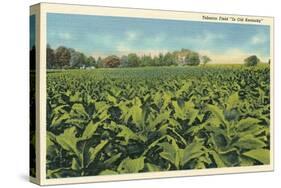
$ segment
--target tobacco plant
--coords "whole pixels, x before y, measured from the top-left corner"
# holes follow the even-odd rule
[[[47,178],[71,177],[161,171],[189,169],[198,169],[228,167],[261,165],[270,164],[270,70],[268,64],[250,68],[239,65],[210,66],[200,67],[174,67],[88,70],[73,70],[47,73]]]

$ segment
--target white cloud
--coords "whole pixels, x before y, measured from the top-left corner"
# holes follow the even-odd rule
[[[259,33],[255,35],[250,39],[250,43],[254,45],[263,44],[265,43],[267,39],[266,40],[266,35],[262,33]]]
[[[66,32],[61,32],[57,33],[57,34],[60,39],[66,40],[69,40],[73,38],[73,37],[70,33]]]
[[[131,51],[132,50],[129,46],[131,45],[129,43],[125,41],[126,42],[119,42],[121,43],[117,44],[116,49],[118,53],[127,53]]]
[[[116,51],[118,54],[122,54],[135,53],[139,55],[145,55],[149,54],[154,55],[163,52],[163,48],[161,50],[162,42],[166,40],[166,35],[160,33],[156,35],[153,35],[142,37],[141,33],[134,31],[128,31],[124,33],[126,37],[125,39],[118,42],[117,43],[115,47],[116,47]]]
[[[113,38],[111,34],[105,33],[95,33],[91,34],[87,34],[86,39],[91,42],[102,46],[111,46],[112,44]]]
[[[50,32],[47,34],[53,38],[58,38],[60,40],[70,40],[74,38],[72,34],[68,32],[57,31],[54,31]]]
[[[219,40],[223,39],[226,37],[222,34],[217,34],[207,31],[206,31],[201,34],[199,34],[193,37],[189,36],[183,37],[179,37],[177,40],[178,42],[183,43],[183,42],[190,45],[196,46],[200,45],[201,46],[211,46]]]
[[[126,40],[127,40],[131,41],[136,40],[140,37],[140,33],[139,33],[135,31],[127,31],[125,32]]]

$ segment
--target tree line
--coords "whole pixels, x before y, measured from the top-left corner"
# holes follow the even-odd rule
[[[105,57],[101,57],[95,58],[91,56],[86,56],[85,54],[74,49],[61,46],[55,49],[51,48],[51,46],[47,44],[47,69],[65,69],[88,68],[106,68],[129,67],[134,67],[157,66],[182,66],[187,65],[192,66],[196,66],[200,64],[206,64],[212,60],[207,56],[202,56],[198,53],[187,49],[182,49],[178,51],[169,52],[165,53],[160,53],[156,56],[146,55],[138,55],[135,53],[130,53],[127,55],[123,55],[120,57],[116,55],[112,55]]]

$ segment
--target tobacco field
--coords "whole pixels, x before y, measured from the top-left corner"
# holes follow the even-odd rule
[[[254,67],[246,67],[242,65],[207,65],[209,66],[186,67],[159,67],[102,69],[90,70],[67,70],[47,72],[47,145],[46,168],[47,178],[56,178],[134,173],[179,170],[265,165],[270,163],[270,70],[269,65],[261,65]]]

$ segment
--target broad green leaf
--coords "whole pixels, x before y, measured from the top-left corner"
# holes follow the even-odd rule
[[[188,162],[193,159],[198,158],[205,153],[203,152],[202,147],[203,147],[201,143],[192,143],[188,145],[182,150],[181,151],[182,153],[181,166],[183,166]]]
[[[170,144],[166,143],[162,143],[160,146],[163,148],[163,152],[160,153],[160,156],[165,159],[169,161],[173,164],[178,168],[179,168],[179,158],[178,153],[174,147]]]
[[[158,92],[153,95],[153,100],[154,102],[157,106],[158,107],[160,108],[161,107],[162,97],[162,93],[160,92]]]
[[[83,133],[82,138],[82,139],[86,139],[84,140],[91,138],[93,136],[97,129],[99,125],[98,123],[94,123],[91,121],[86,127],[86,128]]]
[[[64,133],[60,134],[61,135],[56,136],[56,140],[59,145],[64,149],[70,152],[79,156],[80,153],[79,152],[77,148],[77,143],[79,140],[80,139],[76,137],[76,127],[70,127],[72,128],[65,129]]]
[[[159,146],[163,148],[163,150],[160,154],[161,157],[167,160],[173,164],[178,169],[179,169],[180,161],[180,150],[177,145],[175,141],[173,139],[171,144],[170,144],[166,142],[159,144]]]
[[[219,154],[215,151],[210,151],[209,153],[212,155],[216,165],[218,168],[225,167],[226,166],[222,159],[221,159]]]
[[[119,109],[120,109],[122,114],[121,113],[121,118],[126,124],[131,116],[129,107],[128,107],[126,102],[121,101],[118,105]]]
[[[81,102],[82,100],[81,93],[79,92],[75,92],[75,94],[74,95],[70,95],[69,100],[71,102]]]
[[[76,158],[73,158],[72,161],[71,169],[74,170],[78,171],[79,170],[81,169],[80,165]]]
[[[102,112],[106,110],[111,106],[109,105],[105,102],[103,101],[99,101],[101,102],[96,102],[95,105],[96,110],[98,113]]]
[[[70,116],[73,117],[81,117],[81,116],[85,118],[89,117],[88,116],[88,115],[83,105],[84,104],[78,103],[74,103],[76,104],[73,104],[70,112]]]
[[[212,112],[215,117],[217,117],[218,120],[225,125],[227,125],[227,122],[224,117],[223,111],[218,107],[214,105],[209,105],[211,104],[207,105],[207,109],[211,112]]]
[[[244,131],[248,131],[246,130],[251,129],[255,127],[256,127],[256,126],[260,121],[260,120],[253,118],[249,117],[245,119],[242,119],[238,122],[236,126],[237,126],[237,130],[242,132]]]
[[[158,166],[154,164],[150,163],[145,163],[145,165],[149,172],[154,172],[161,171],[161,167]]]
[[[69,114],[68,113],[64,113],[64,114],[56,116],[52,119],[51,126],[53,127],[61,125],[64,121],[70,118]]]
[[[193,124],[193,123],[197,117],[199,113],[199,110],[193,109],[191,110],[190,111],[189,116],[189,120],[188,124],[190,125]]]
[[[88,166],[95,160],[97,156],[101,151],[108,143],[110,141],[106,140],[102,140],[97,146],[93,147],[92,146],[89,150],[89,160],[87,165],[85,166]]]
[[[107,100],[109,101],[115,105],[116,103],[117,105],[117,99],[113,96],[109,94],[108,93]]]
[[[166,111],[162,112],[164,113],[157,114],[154,120],[150,121],[148,127],[149,125],[150,131],[156,130],[154,130],[158,124],[162,123],[168,120],[170,116],[170,112],[172,111],[168,110]]]
[[[125,126],[121,125],[117,126],[122,129],[121,130],[117,135],[117,137],[124,138],[126,142],[127,145],[130,139],[135,140],[145,141],[146,138],[145,138],[140,135],[138,135],[132,131],[132,130]]]
[[[184,103],[184,107],[186,111],[194,109],[195,107],[194,103],[192,101],[188,101]]]
[[[229,97],[226,102],[227,106],[227,108],[225,109],[230,110],[238,106],[240,102],[239,99],[239,97],[238,92],[236,92],[231,95]]]
[[[84,129],[84,125],[89,121],[83,119],[77,118],[69,118],[71,119],[67,119],[65,122],[66,124],[70,124],[71,125],[76,126],[82,129],[83,127]]]
[[[117,154],[112,156],[108,159],[105,161],[104,160],[104,164],[109,165],[113,164],[115,162],[120,158],[122,154],[120,153]]]
[[[177,118],[179,118],[183,120],[185,119],[185,112],[182,110],[177,101],[172,101],[172,103],[174,107],[175,112],[174,116]]]
[[[67,109],[69,105],[64,105],[66,104],[57,106],[53,109],[52,110],[52,116],[55,116],[68,113],[66,110],[66,107]]]
[[[131,107],[130,109],[130,113],[132,117],[132,121],[138,126],[142,124],[143,119],[143,115],[141,107],[136,103],[136,104]]]
[[[110,104],[109,106],[106,102],[102,101],[100,102],[95,102],[95,107],[96,111],[94,112],[92,117],[93,119],[98,118],[100,121],[101,122],[105,120],[111,116],[108,114],[108,110],[110,106]]]
[[[139,97],[135,97],[132,101],[132,102],[134,106],[138,106],[138,107],[142,106],[142,102],[140,98]]]
[[[241,155],[240,157],[241,159],[240,166],[253,166],[255,162],[255,160],[251,158]]]
[[[257,149],[265,147],[267,145],[264,142],[259,139],[254,137],[255,136],[249,135],[246,136],[241,138],[234,144],[234,145],[240,148],[241,149]]]
[[[165,92],[162,97],[163,101],[162,109],[164,109],[171,103],[171,99],[172,97],[170,93],[166,92]]]
[[[249,157],[258,161],[264,164],[269,164],[270,162],[270,151],[266,149],[258,149],[254,150],[251,150],[247,152],[244,152],[243,155]]]
[[[232,148],[224,152],[220,152],[219,155],[220,153],[220,158],[223,160],[226,165],[226,166],[230,167],[239,165],[241,161],[240,156],[240,154],[238,150],[234,148],[232,150]]]
[[[128,157],[129,158],[124,159],[119,165],[117,169],[118,172],[121,173],[136,173],[140,171],[144,168],[144,161],[145,157],[140,157],[136,159],[132,159]]]

